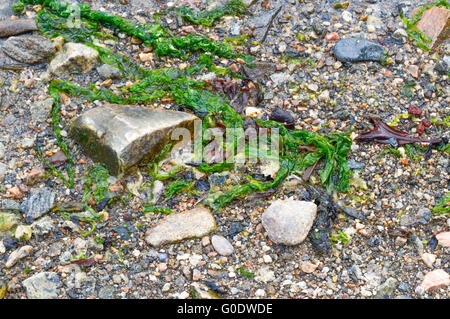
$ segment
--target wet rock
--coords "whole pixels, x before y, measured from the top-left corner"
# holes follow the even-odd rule
[[[22,283],[26,290],[27,296],[30,299],[55,299],[59,296],[60,276],[53,272],[43,272],[35,275],[23,281]]]
[[[431,43],[427,43],[427,46],[433,49],[437,47],[441,43],[447,39],[449,35],[450,17],[450,10],[442,7],[433,7],[428,10],[424,12],[420,20],[416,25],[419,30],[426,35],[431,38]]]
[[[12,252],[9,257],[5,265],[6,268],[9,268],[15,265],[19,260],[24,258],[28,256],[32,250],[33,249],[32,246],[27,245],[27,246],[20,247],[20,248]]]
[[[262,223],[272,241],[278,244],[293,245],[301,243],[306,237],[312,226],[317,213],[317,205],[311,202],[292,200],[277,200],[266,209],[262,216]]]
[[[426,274],[423,280],[419,286],[419,288],[423,289],[425,291],[431,290],[440,287],[450,285],[450,278],[449,274],[444,271],[443,269],[436,269]]]
[[[275,108],[277,109],[273,110],[269,117],[269,120],[275,121],[277,122],[284,123],[288,125],[290,125],[294,124],[295,120],[293,116],[289,113],[279,108]]]
[[[107,64],[104,64],[97,68],[97,71],[102,78],[105,79],[114,79],[121,78],[122,76],[122,74],[120,70],[112,66]]]
[[[65,73],[81,72],[86,73],[92,70],[95,65],[97,61],[98,56],[98,52],[94,49],[85,45],[77,43],[73,43],[69,42],[71,43],[66,43],[51,62],[49,66],[49,71],[56,75],[61,75]]]
[[[382,62],[384,59],[386,50],[382,46],[362,38],[348,38],[339,40],[334,47],[334,55],[339,61],[346,62],[356,62],[369,61]]]
[[[215,235],[211,237],[211,242],[214,248],[220,255],[224,256],[228,256],[232,254],[234,250],[234,249],[232,245],[227,239],[222,236],[216,235]]]
[[[439,245],[443,246],[444,247],[450,247],[450,232],[443,232],[436,235],[436,239],[438,240]]]
[[[243,68],[244,72],[249,79],[260,82],[266,78],[267,77],[268,77],[276,71],[276,67],[274,63],[266,62],[255,62],[255,66],[256,67],[252,68],[245,66]]]
[[[0,212],[0,232],[10,231],[11,230],[16,226],[17,226],[20,220],[19,216],[17,214],[4,212]]]
[[[216,228],[216,225],[214,217],[209,209],[202,207],[179,213],[175,213],[167,216],[163,219],[154,227],[147,232],[146,237],[146,241],[153,246],[159,246],[168,243],[178,242],[184,239],[191,238],[197,238],[202,237],[208,234]]]
[[[6,20],[0,20],[0,38],[13,36],[32,31],[38,30],[34,19],[19,19],[11,20],[13,19],[10,19]]]
[[[148,109],[143,107],[110,104],[89,110],[75,120],[72,125],[70,133],[83,147],[86,153],[95,160],[106,164],[109,171],[112,175],[118,175],[142,160],[152,158],[159,153],[170,139],[172,132],[177,128],[186,128],[192,131],[196,117],[188,113],[173,111]]]
[[[2,47],[3,52],[7,55],[16,60],[23,63],[32,64],[39,63],[45,61],[49,57],[55,54],[56,51],[53,42],[47,38],[39,35],[22,35],[24,36],[10,37],[5,41]]]
[[[40,188],[32,191],[30,197],[21,204],[21,211],[25,213],[26,217],[26,222],[31,222],[36,219],[42,216],[48,212],[55,207],[56,203],[56,193],[48,188]]]

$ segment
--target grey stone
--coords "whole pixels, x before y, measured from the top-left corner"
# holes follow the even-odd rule
[[[160,152],[166,143],[170,141],[171,133],[177,128],[186,128],[192,131],[196,117],[188,113],[164,110],[156,110],[133,106],[109,104],[102,107],[97,107],[86,112],[73,122],[70,133],[83,147],[86,153],[95,160],[106,164],[111,175],[118,175],[125,171],[132,166],[145,159],[151,159]]]
[[[15,36],[16,35],[32,31],[38,30],[34,19],[17,19],[13,20],[9,19],[7,20],[0,20],[0,38],[3,37]]]
[[[382,284],[377,288],[377,292],[374,297],[375,298],[380,299],[387,295],[388,296],[392,294],[396,289],[398,285],[398,283],[397,279],[390,277],[392,278],[389,278]]]
[[[9,37],[5,42],[2,47],[3,52],[7,55],[16,60],[23,63],[32,64],[39,63],[45,61],[49,57],[55,54],[56,50],[54,45],[52,41],[45,37],[38,35],[24,35],[15,37]]]
[[[234,249],[232,245],[225,237],[217,235],[213,235],[211,239],[211,242],[214,248],[220,255],[224,256],[228,256],[232,254],[234,250]]]
[[[21,147],[25,149],[30,148],[32,148],[33,147],[35,143],[35,139],[33,138],[23,138],[21,142]]]
[[[51,272],[41,272],[23,281],[22,283],[26,290],[27,296],[30,299],[56,299],[59,295],[60,277],[57,273]]]
[[[348,167],[352,169],[361,169],[365,167],[365,164],[360,162],[355,161],[354,159],[350,159],[348,162]]]
[[[93,69],[97,61],[98,57],[98,52],[94,49],[85,45],[78,43],[73,43],[69,42],[64,45],[62,49],[55,57],[51,62],[49,66],[49,71],[56,75],[62,75],[66,73],[70,73],[77,72],[87,73]]]
[[[216,228],[216,223],[214,217],[209,209],[203,207],[199,207],[185,212],[171,214],[162,219],[158,224],[147,232],[146,241],[153,246],[159,246],[168,243],[178,242],[184,239],[193,238],[199,238],[208,234]]]
[[[53,98],[47,98],[47,99],[33,103],[30,108],[30,112],[33,119],[33,120],[40,121],[45,121],[49,116],[52,110],[53,105],[54,101]]]
[[[15,210],[19,211],[20,209],[20,204],[18,201],[10,199],[4,199],[0,201],[2,202],[1,203],[0,208],[6,210]]]
[[[313,224],[317,211],[317,205],[311,202],[292,200],[277,200],[270,205],[265,211],[262,216],[262,224],[267,232],[271,240],[277,244],[296,245],[302,242],[306,237]]]
[[[45,216],[32,223],[32,225],[31,226],[34,234],[39,235],[44,235],[49,233],[53,228],[53,221],[49,216]]]
[[[99,298],[102,299],[114,299],[114,295],[115,291],[114,287],[110,286],[107,286],[100,288],[98,295]]]
[[[97,68],[97,71],[102,78],[105,79],[114,79],[121,78],[122,76],[122,74],[120,70],[112,66],[107,64],[104,64]]]
[[[239,24],[237,23],[235,23],[231,25],[231,29],[230,31],[233,36],[237,36],[240,35],[240,30],[241,28]]]
[[[56,202],[56,193],[48,188],[40,188],[32,191],[30,197],[21,204],[21,211],[25,213],[27,222],[30,222],[40,217],[51,210],[55,206]]]
[[[334,47],[334,55],[339,61],[346,62],[355,62],[370,61],[381,62],[385,59],[386,49],[382,46],[362,38],[348,38],[339,40]]]

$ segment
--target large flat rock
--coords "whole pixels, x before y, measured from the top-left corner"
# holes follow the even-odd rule
[[[148,231],[145,238],[147,242],[153,246],[158,246],[169,243],[175,243],[185,239],[202,237],[208,234],[216,228],[216,224],[215,219],[210,210],[204,207],[200,207],[179,213],[175,213],[167,216],[163,219],[154,227]]]
[[[142,160],[150,160],[159,153],[171,137],[171,133],[174,129],[183,127],[192,131],[196,117],[188,113],[165,110],[154,110],[143,107],[124,105],[109,104],[104,106],[92,109],[75,119],[71,128],[71,135],[83,146],[84,150],[91,158],[106,165],[111,175],[119,175]]]

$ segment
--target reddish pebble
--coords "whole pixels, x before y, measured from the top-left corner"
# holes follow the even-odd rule
[[[420,135],[424,133],[425,129],[424,125],[423,124],[419,124],[416,129],[417,133]]]
[[[427,119],[423,119],[422,121],[422,125],[426,127],[429,127],[433,124]]]
[[[332,33],[328,33],[325,38],[328,42],[332,41],[336,41],[340,40],[340,38],[339,34],[335,32],[330,32]]]
[[[419,285],[426,291],[431,290],[439,287],[446,286],[450,284],[450,276],[442,269],[436,269],[426,274],[421,284]]]
[[[419,117],[422,113],[422,109],[416,106],[412,105],[410,105],[408,109],[408,113],[414,116],[415,117]]]

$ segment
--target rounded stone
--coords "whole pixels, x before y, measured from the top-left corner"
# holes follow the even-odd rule
[[[211,242],[214,248],[220,255],[224,256],[228,256],[232,254],[234,250],[234,249],[232,245],[225,237],[219,235],[215,235],[211,238]]]
[[[302,242],[306,237],[312,226],[317,214],[317,205],[312,202],[293,200],[277,200],[270,205],[265,211],[262,216],[262,224],[271,240],[277,244],[292,245],[296,245]]]

